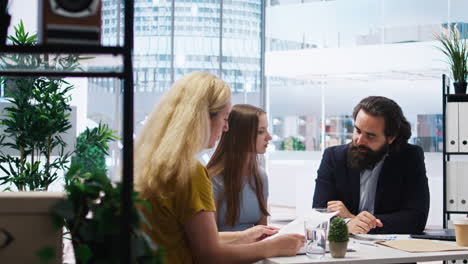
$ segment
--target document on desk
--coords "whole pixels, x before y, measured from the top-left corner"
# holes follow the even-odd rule
[[[454,251],[467,250],[468,252],[468,247],[462,247],[442,242],[430,240],[416,239],[408,239],[404,240],[382,241],[375,243],[382,245],[390,247],[408,252],[414,253],[423,252],[429,252],[450,251]]]
[[[353,238],[357,240],[370,241],[374,242],[383,241],[389,241],[399,239],[408,239],[411,237],[408,235],[390,235],[370,234],[353,234],[349,236],[351,237],[349,238]]]
[[[303,215],[305,216],[298,217],[293,221],[281,228],[278,233],[265,239],[271,239],[281,235],[288,234],[296,234],[305,235],[304,224],[305,218],[312,219],[308,221],[313,221],[317,223],[317,226],[326,221],[328,221],[339,212],[322,213],[312,209]],[[297,254],[305,254],[305,247],[302,247]]]
[[[339,212],[323,213],[319,212],[315,210],[311,209],[311,210],[304,214],[304,216],[298,217],[294,220],[283,227],[281,228],[277,234],[270,237],[268,238],[273,238],[279,235],[288,234],[299,234],[303,235],[305,234],[304,227],[304,220],[305,218],[312,219],[308,221],[313,221],[317,223],[317,226],[324,222],[329,220]]]

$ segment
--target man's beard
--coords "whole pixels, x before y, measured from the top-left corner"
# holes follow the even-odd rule
[[[365,169],[372,169],[375,165],[377,163],[388,153],[389,145],[386,141],[381,148],[376,151],[374,151],[367,147],[362,145],[356,145],[352,142],[349,146],[348,151],[348,159],[347,157],[348,166],[352,169],[359,172]],[[362,149],[367,150],[366,152],[361,152]]]

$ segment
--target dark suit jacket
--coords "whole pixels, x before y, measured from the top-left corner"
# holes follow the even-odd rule
[[[387,156],[382,167],[377,184],[374,207],[374,214],[385,225],[381,228],[375,228],[369,233],[384,233],[405,234],[420,233],[424,230],[428,215],[429,207],[429,190],[424,161],[424,155],[421,148],[414,145],[406,144],[397,152]],[[327,148],[324,153],[318,172],[313,201],[313,207],[326,207],[329,200],[341,200],[352,214],[357,215],[360,201],[360,173],[352,171],[347,165],[347,154],[348,144]]]

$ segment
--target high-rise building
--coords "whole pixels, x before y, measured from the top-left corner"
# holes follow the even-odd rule
[[[185,74],[194,71],[205,71],[215,74],[229,83],[233,92],[233,103],[248,103],[261,106],[260,88],[262,84],[261,70],[262,38],[262,0],[136,0],[134,11],[134,71],[135,93],[135,120],[137,130],[160,97],[170,86],[173,82]],[[103,106],[100,102],[104,100],[108,102],[118,90],[118,82],[112,80],[92,79],[90,85],[88,116],[96,121],[103,120],[114,124],[113,116],[120,100],[115,98],[115,107]],[[117,45],[123,42],[123,3],[119,0],[103,0],[102,41],[103,45]]]

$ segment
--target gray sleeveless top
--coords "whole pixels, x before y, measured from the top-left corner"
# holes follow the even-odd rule
[[[224,200],[220,201],[217,208],[217,223],[219,231],[241,231],[249,228],[255,225],[259,221],[262,216],[262,212],[261,212],[257,197],[253,188],[245,181],[242,191],[240,202],[240,213],[238,222],[233,226],[226,225],[225,221],[226,217],[226,201]],[[217,175],[212,178],[213,188],[215,199],[215,201],[218,201],[222,195],[224,186],[223,182],[222,175]],[[268,179],[265,171],[261,168],[258,170],[263,181],[263,193],[266,200],[268,197]]]

